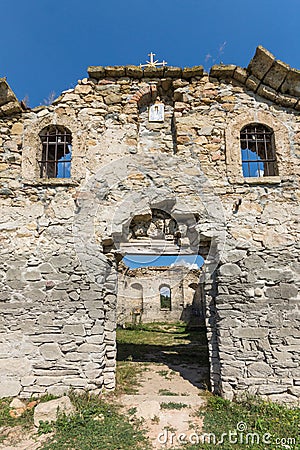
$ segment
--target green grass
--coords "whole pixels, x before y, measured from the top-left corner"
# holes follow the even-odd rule
[[[33,425],[33,410],[27,410],[18,418],[12,418],[9,413],[11,409],[9,406],[13,398],[4,398],[0,400],[0,427],[12,427],[21,426],[25,430],[29,430]],[[0,436],[0,444],[4,441],[7,435],[4,431]]]
[[[183,403],[169,402],[164,402],[160,404],[161,409],[176,410],[178,410],[189,407],[188,406],[188,405]]]
[[[76,408],[76,412],[73,416],[67,417],[61,414],[56,423],[41,422],[38,432],[39,435],[53,432],[54,434],[39,450],[105,450],[109,449],[114,450],[130,450],[134,448],[138,450],[145,450],[150,447],[144,433],[138,422],[120,413],[118,406],[111,403],[112,399],[109,398],[110,403],[96,396],[87,394],[83,395],[76,395],[71,392],[70,397],[72,402]],[[7,431],[15,427],[22,427],[24,432],[33,430],[33,410],[27,410],[18,418],[12,418],[9,413],[10,409],[9,405],[12,398],[0,399],[0,427],[7,427]],[[3,442],[7,436],[5,429],[0,438],[0,442]],[[47,401],[53,399],[53,396],[45,396],[39,401]]]
[[[95,396],[86,394],[81,396],[75,395],[71,395],[71,400],[77,410],[76,414],[71,417],[61,415],[55,424],[52,425],[52,429],[55,433],[46,444],[41,447],[41,450],[127,450],[134,448],[138,450],[146,450],[150,448],[149,444],[137,422],[133,422],[133,419],[129,420],[127,417],[120,413],[117,406],[109,404]],[[51,431],[48,427],[46,431]]]
[[[27,410],[23,413],[21,417],[17,418],[12,418],[9,413],[11,409],[9,406],[12,400],[12,398],[2,398],[4,399],[0,399],[0,426],[7,426],[11,427],[16,426],[21,426],[25,428],[29,428],[32,426],[33,422],[33,410]]]
[[[172,378],[171,372],[168,370],[159,370],[157,373],[162,377],[166,379],[167,380],[171,380]]]
[[[132,363],[131,361],[126,361],[122,362],[118,361],[117,363],[116,380],[116,389],[113,395],[129,394],[133,394],[137,393],[139,383],[138,379],[140,374],[147,369],[143,364]]]
[[[209,396],[207,407],[199,412],[200,416],[204,416],[204,427],[202,433],[214,433],[216,436],[216,442],[220,441],[224,432],[224,443],[217,445],[212,442],[210,443],[202,443],[195,445],[188,445],[184,446],[184,450],[193,450],[222,448],[222,450],[241,450],[245,449],[260,450],[286,448],[295,450],[299,450],[300,446],[299,431],[300,433],[300,408],[292,409],[256,398],[250,398],[237,402],[230,402],[219,397]],[[237,443],[230,443],[228,435],[229,431],[238,433],[232,436],[232,440],[237,438],[243,442]],[[254,446],[251,442],[251,435],[247,437],[247,433],[257,433],[254,438]],[[241,426],[246,428],[243,434],[240,430]],[[271,443],[263,442],[263,437]],[[270,436],[266,435],[268,432]]]
[[[199,362],[208,360],[206,336],[204,330],[192,331],[188,331],[184,323],[179,322],[177,323],[154,323],[134,325],[127,325],[127,328],[117,330],[117,338],[118,348],[117,359],[120,361],[125,361],[129,358],[134,361],[153,361],[167,363],[169,362],[181,364],[188,364],[192,362]]]
[[[158,393],[159,395],[164,396],[176,396],[179,394],[170,391],[167,389],[160,389]]]

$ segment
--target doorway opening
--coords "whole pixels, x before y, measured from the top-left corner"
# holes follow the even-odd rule
[[[149,213],[133,217],[128,227],[128,240],[122,245],[118,265],[117,328],[117,351],[118,371],[126,370],[126,367],[153,367],[162,365],[179,374],[192,385],[200,389],[210,389],[209,355],[206,324],[206,301],[203,264],[210,247],[210,242],[201,242],[198,253],[184,249],[188,238],[183,238],[180,226],[170,214],[158,209],[152,209]],[[138,384],[138,376],[134,382]],[[191,234],[191,239],[196,237]]]

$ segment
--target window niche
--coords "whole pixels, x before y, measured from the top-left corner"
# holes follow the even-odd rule
[[[71,178],[72,145],[72,134],[68,129],[62,126],[56,126],[50,125],[42,130],[40,134],[39,134],[42,145],[41,159],[39,160],[40,178],[46,179],[61,178]]]
[[[167,285],[162,285],[159,290],[160,294],[160,309],[163,310],[167,311],[171,311],[171,290],[169,286]]]
[[[228,122],[225,132],[226,150],[226,169],[229,182],[232,183],[257,185],[262,184],[276,184],[281,183],[281,178],[290,172],[289,162],[291,157],[290,133],[285,124],[271,113],[267,111],[249,108],[246,110],[241,110],[238,116]]]
[[[260,177],[277,176],[278,172],[276,160],[275,147],[274,133],[272,129],[262,124],[250,124],[243,127],[240,133],[240,140],[243,176],[246,178],[251,177]]]

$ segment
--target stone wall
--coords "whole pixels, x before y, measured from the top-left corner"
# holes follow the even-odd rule
[[[178,267],[156,267],[133,269],[124,268],[119,272],[118,277],[117,312],[117,323],[121,325],[137,321],[142,323],[153,322],[174,322],[182,320],[189,324],[193,318],[195,324],[205,326],[203,310],[202,286],[199,284],[200,270],[183,268]],[[162,308],[160,300],[160,287],[167,286],[170,290],[171,305],[170,309]]]
[[[180,224],[181,246],[202,251],[210,243],[206,258],[204,282],[207,330],[213,390],[229,398],[246,390],[286,401],[297,402],[300,387],[299,352],[299,165],[300,131],[298,72],[283,65],[261,47],[257,52],[247,69],[230,66],[214,66],[207,75],[201,67],[189,68],[90,67],[89,77],[79,81],[74,89],[64,92],[52,105],[29,109],[19,103],[4,79],[0,79],[0,180],[1,214],[0,308],[1,312],[0,355],[1,396],[60,393],[70,387],[94,390],[114,387],[117,274],[117,264],[123,255],[121,243],[128,241],[130,221],[138,214],[144,215],[152,208],[163,209]],[[242,127],[250,123],[263,123],[274,130],[279,175],[273,177],[243,178],[239,134]],[[51,124],[67,127],[72,134],[72,166],[70,179],[40,179],[38,162],[41,158],[40,131]],[[149,123],[148,107],[157,101],[165,106],[165,121]]]

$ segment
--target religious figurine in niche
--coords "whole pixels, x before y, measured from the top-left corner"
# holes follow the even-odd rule
[[[156,103],[150,106],[149,109],[149,122],[164,122],[164,104],[160,103],[161,102],[156,102]]]

